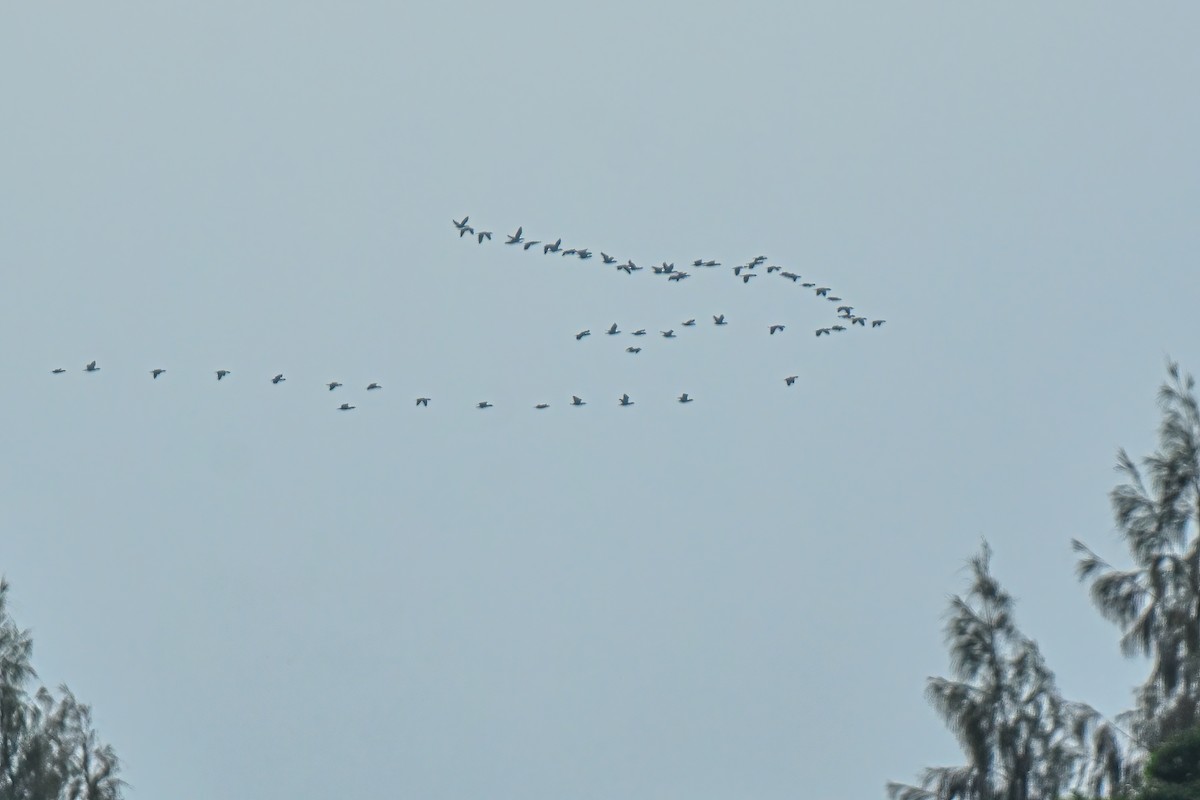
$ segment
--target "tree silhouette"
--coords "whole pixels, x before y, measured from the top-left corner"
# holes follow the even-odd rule
[[[888,783],[887,793],[894,800],[1056,800],[1072,787],[1105,788],[1112,781],[1088,768],[1083,756],[1101,728],[1099,715],[1088,706],[1063,700],[1035,642],[1018,631],[1013,616],[1013,600],[990,573],[990,548],[984,543],[981,553],[968,561],[972,579],[966,596],[953,596],[945,629],[954,678],[930,677],[925,695],[958,740],[968,760],[963,766],[926,768],[915,785]]]
[[[1200,413],[1194,393],[1194,378],[1181,377],[1177,363],[1168,364],[1169,380],[1161,386],[1158,397],[1163,416],[1157,452],[1143,460],[1144,474],[1123,449],[1119,451],[1117,468],[1128,480],[1110,493],[1116,524],[1135,564],[1129,571],[1114,568],[1077,539],[1072,544],[1081,557],[1076,569],[1080,581],[1091,581],[1090,594],[1101,614],[1121,628],[1120,648],[1125,656],[1146,656],[1154,660],[1149,677],[1137,692],[1137,708],[1119,717],[1137,740],[1141,754],[1169,737],[1194,726],[1200,719],[1200,542],[1196,527],[1200,519]]]
[[[7,612],[8,583],[0,578],[0,800],[120,800],[124,783],[117,776],[121,765],[111,746],[100,742],[92,724],[90,708],[76,699],[66,686],[61,686],[58,700],[42,686],[31,699],[26,688],[37,675],[31,664],[32,640],[28,632],[20,630]]]

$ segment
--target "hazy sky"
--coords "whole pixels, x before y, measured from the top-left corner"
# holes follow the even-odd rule
[[[0,17],[0,338],[8,383],[0,441],[0,562],[19,623],[32,628],[42,682],[70,684],[125,762],[131,798],[879,798],[886,782],[962,756],[923,698],[925,677],[947,672],[940,619],[982,537],[1067,695],[1117,713],[1147,668],[1127,661],[1073,576],[1072,536],[1121,561],[1107,500],[1118,445],[1141,457],[1152,448],[1166,357],[1197,372],[1200,7],[1193,3],[450,3],[201,2],[6,3]],[[763,253],[889,324],[816,340],[833,306],[775,275],[741,284],[723,267],[679,283],[499,244],[519,224],[527,234],[646,263],[713,258],[730,265]],[[600,336],[607,324],[663,331],[693,316],[703,324],[628,356],[629,336]],[[497,237],[481,246],[456,236],[450,220],[466,214]]]

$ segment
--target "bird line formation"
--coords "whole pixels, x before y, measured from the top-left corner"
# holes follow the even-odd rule
[[[868,327],[868,318],[854,313],[854,307],[848,304],[839,296],[831,294],[832,288],[805,280],[800,287],[813,289],[815,296],[840,305],[836,307],[837,318],[846,324],[835,324],[815,329],[816,337],[843,332],[854,326]],[[543,256],[555,253],[587,260],[594,256],[588,248],[563,248],[561,236],[553,242],[525,239],[523,226],[507,237],[504,245],[521,246],[525,252],[541,244]],[[745,285],[761,274],[755,270],[767,263],[767,257],[761,255],[732,268],[733,274]],[[468,235],[474,236],[478,245],[492,240],[493,232],[472,228],[467,215],[461,220],[451,220],[461,239]],[[660,266],[651,266],[652,274],[664,276],[671,282],[680,282],[689,277],[689,273],[677,269],[674,264],[664,261]],[[630,259],[621,264],[617,258],[601,251],[602,262],[630,275],[644,270]],[[766,267],[765,274],[777,273],[795,284],[803,280],[801,275],[773,264]],[[694,259],[692,268],[710,269],[720,267],[721,263],[714,260]],[[786,330],[785,323],[773,323],[768,326],[768,335],[773,336]],[[617,406],[628,407],[636,404],[626,392],[617,399]],[[675,398],[679,404],[690,404],[696,399],[687,391]],[[720,327],[729,325],[725,314],[712,315],[714,325]],[[610,337],[623,333],[615,321],[603,332]],[[215,370],[216,380],[220,383],[233,373],[230,369]],[[83,366],[84,373],[97,373],[101,369],[94,360]],[[432,397],[415,397],[415,407],[429,407]],[[674,328],[659,331],[661,339],[677,339]],[[569,405],[579,407],[589,404],[578,395],[572,395]],[[148,372],[156,381],[168,371],[164,368],[154,368]],[[344,402],[334,408],[338,411],[350,411],[358,409],[352,403]],[[790,375],[782,378],[786,387],[793,387],[800,376]],[[281,372],[268,379],[277,386],[288,380]],[[345,385],[337,380],[325,384],[327,391],[332,392]],[[475,402],[476,409],[489,409],[495,407],[489,400]],[[592,334],[589,328],[574,334],[576,340],[581,341]],[[365,389],[369,392],[383,390],[379,382],[370,382]],[[871,319],[869,323],[872,329],[884,326],[886,319]],[[679,324],[684,328],[694,328],[698,324],[693,317]],[[643,351],[640,345],[629,345],[625,351],[635,355]],[[645,329],[640,328],[630,332],[635,338],[649,335]],[[549,409],[550,403],[538,402],[532,407],[537,410]],[[55,375],[67,373],[66,369],[59,367],[50,371]]]
[[[93,374],[102,371],[97,361],[93,360],[83,367],[83,372]],[[632,406],[636,404],[626,392],[617,399],[617,405],[624,407]],[[415,399],[415,407],[429,407],[432,397],[420,396]],[[685,391],[675,399],[678,403],[685,404],[693,402],[695,398]],[[218,382],[224,381],[227,377],[233,374],[231,370],[221,369],[214,371]],[[573,394],[568,405],[578,407],[588,405],[587,401]],[[271,384],[278,385],[289,380],[281,372],[268,379]],[[153,380],[157,380],[168,371],[164,368],[155,368],[148,371]],[[324,385],[329,393],[341,388],[345,385],[338,381],[330,381]],[[347,402],[334,407],[338,411],[348,411],[357,410],[357,406]],[[488,409],[496,407],[489,400],[475,402],[476,409]],[[383,390],[383,386],[377,382],[371,382],[365,388],[367,392]],[[540,402],[532,407],[537,410],[543,410],[550,407],[550,403]],[[67,372],[66,368],[59,367],[50,371],[54,375],[61,375]],[[797,376],[793,376],[788,379],[790,386]]]
[[[879,328],[885,324],[885,319],[871,319],[854,313],[854,306],[849,305],[828,286],[823,286],[777,264],[768,264],[763,273],[756,271],[769,260],[766,256],[759,255],[745,263],[732,266],[732,274],[747,286],[753,278],[774,273],[803,288],[812,289],[815,296],[833,303],[842,303],[836,307],[838,323],[817,328],[814,332],[817,338],[844,332],[853,326]],[[553,242],[529,239],[524,236],[524,229],[521,225],[503,244],[511,246],[519,246],[526,252],[540,244],[543,255],[558,254],[563,257],[573,256],[585,261],[593,258],[595,254],[589,248],[563,247],[561,236]],[[471,234],[480,246],[485,241],[492,241],[494,231],[478,230],[471,226],[468,215],[459,220],[451,220],[461,239]],[[659,266],[650,266],[651,274],[665,276],[668,282],[680,282],[690,277],[690,273],[677,268],[674,263],[665,261]],[[646,269],[628,258],[623,264],[618,258],[600,250],[601,264],[612,266],[629,276]],[[696,259],[691,262],[691,268],[710,269],[721,267],[721,263],[715,260]],[[781,322],[768,325],[768,335],[785,332],[787,326]],[[713,315],[714,324],[721,326],[728,324],[724,314]],[[576,332],[575,337],[578,342],[591,335],[590,328]],[[661,337],[669,339],[676,337],[674,328],[659,332]],[[604,332],[609,335],[621,334],[618,325],[614,323]],[[637,355],[643,349],[637,345],[626,347],[626,352]],[[680,324],[684,327],[695,327],[696,319],[689,319]],[[633,336],[646,336],[647,330],[640,328],[632,332]]]

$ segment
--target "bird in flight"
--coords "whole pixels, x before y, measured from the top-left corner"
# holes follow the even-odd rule
[[[707,267],[715,267],[720,266],[720,263],[713,260],[708,260],[703,263],[702,266]]]
[[[344,411],[348,410],[352,410],[356,408],[356,406],[351,405],[348,403],[344,403],[339,406],[337,410]]]
[[[849,315],[854,308],[851,306],[844,305],[840,306],[836,309],[840,314]]]
[[[606,332],[609,335],[615,335],[621,333],[618,329],[617,323],[614,322]]]
[[[727,324],[724,314],[719,315],[713,315],[714,324],[719,325],[725,325]]]
[[[425,397],[420,397],[416,399],[416,405],[420,406],[424,406],[428,407],[431,398]]]
[[[879,320],[873,320],[871,323],[871,327],[874,328],[882,326],[886,321],[881,319]]]
[[[631,346],[626,348],[626,352],[634,354],[642,352],[640,347]]]
[[[593,255],[590,250],[585,249],[578,250],[577,253],[578,257],[583,260],[589,259],[593,257]]]
[[[461,221],[451,219],[456,228],[460,230],[466,228],[469,220],[469,216],[465,216]]]
[[[576,406],[581,406],[587,404],[579,397],[573,395],[571,405]]]
[[[382,389],[381,385],[375,382],[372,382],[365,388],[369,391]]]
[[[681,281],[689,276],[689,274],[685,272],[678,272],[670,275],[669,274],[668,281]]]
[[[460,240],[464,235],[473,235],[475,232],[473,228],[469,226],[465,226],[459,229]]]
[[[487,401],[482,401],[477,404],[477,408],[482,409],[491,408],[494,406]]]
[[[629,398],[628,394],[623,394],[618,403],[622,406],[629,406],[635,403]]]
[[[615,258],[605,253],[601,252],[602,259],[604,264],[612,264],[616,262]]]
[[[799,376],[793,375],[794,376],[789,376],[784,379],[787,386],[791,386],[795,383]]]
[[[332,391],[339,387],[343,385],[343,384],[336,381],[333,381],[327,384],[329,391]]]
[[[675,338],[675,335],[673,329],[666,331],[660,331],[661,335],[665,338]]]
[[[524,240],[522,236],[523,226],[518,228],[515,234],[508,236],[508,241],[504,243],[509,245],[522,243]]]
[[[826,299],[831,302],[841,302],[842,298],[834,296],[830,296]]]
[[[477,240],[480,245],[485,238],[490,241],[492,238],[492,231],[480,231],[477,235]]]
[[[591,335],[589,330],[584,330],[578,333],[577,333],[575,337],[578,341],[587,336]]]
[[[818,328],[815,333],[816,337],[820,337],[823,334],[829,335],[832,329],[828,328]]]
[[[774,324],[769,326],[769,334],[773,335],[778,332],[782,332],[785,328],[785,326],[781,324]]]
[[[831,288],[825,287],[819,287],[815,289],[816,296],[827,296]]]
[[[282,373],[280,373],[273,377],[270,381],[274,384],[278,384],[282,382],[286,381],[286,379]]]
[[[573,248],[569,249],[561,250],[561,255],[564,257],[577,254],[578,250]]]
[[[545,254],[553,252],[558,252],[561,248],[561,243],[562,241],[560,237],[557,241],[551,244],[547,244],[543,246],[543,253]]]
[[[688,393],[685,392],[680,395],[677,402],[683,403],[687,403],[692,402],[694,398],[689,397]]]
[[[150,371],[150,373],[154,379],[157,379],[161,374],[165,373],[166,369],[157,368]]]
[[[99,369],[96,365],[97,361],[93,360],[86,365],[84,371],[88,372],[92,372],[99,371]]]
[[[833,325],[830,330],[837,332],[840,332],[846,330],[846,328],[840,325]]]
[[[535,405],[535,409],[544,409],[549,407],[550,406],[546,403],[540,403]]]
[[[801,277],[800,274],[784,271],[779,273],[781,276],[789,279],[795,282]]]
[[[540,241],[536,240],[531,240],[525,242],[523,246],[523,250],[527,251],[535,245],[540,244]]]
[[[781,267],[777,265],[772,265],[767,267],[767,273],[770,274],[773,272],[781,271]]]
[[[221,369],[223,370],[217,370],[216,373],[218,381],[222,380],[225,377],[229,374],[231,374],[231,371]]]
[[[631,334],[634,336],[642,336],[646,335],[646,330],[644,329],[638,329]]]
[[[52,374],[61,374],[66,372],[67,371],[63,368],[57,368],[53,370],[52,369]]]
[[[690,319],[682,323],[683,326],[695,326],[696,322],[695,319]]]
[[[741,276],[744,284],[748,284],[753,277],[757,277],[757,273],[748,273]]]

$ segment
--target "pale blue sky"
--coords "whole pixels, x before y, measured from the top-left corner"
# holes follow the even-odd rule
[[[925,676],[946,672],[940,616],[981,536],[1068,696],[1119,712],[1145,667],[1119,659],[1115,631],[1097,617],[1072,575],[1071,536],[1119,558],[1107,502],[1116,447],[1151,449],[1166,355],[1200,372],[1195,330],[1200,9],[1194,4],[712,3],[184,3],[10,4],[0,14],[0,322],[5,372],[0,559],[19,622],[32,628],[42,680],[72,686],[124,760],[132,797],[714,798],[881,797],[884,782],[961,756],[922,698]],[[714,258],[728,265],[759,255],[820,281],[887,327],[815,340],[833,307],[774,275],[743,286],[722,269],[676,284],[498,244],[514,228],[644,263]],[[656,331],[717,312],[730,317],[632,357],[598,331],[611,322]],[[491,247],[458,240],[449,220],[464,215],[498,234]]]

